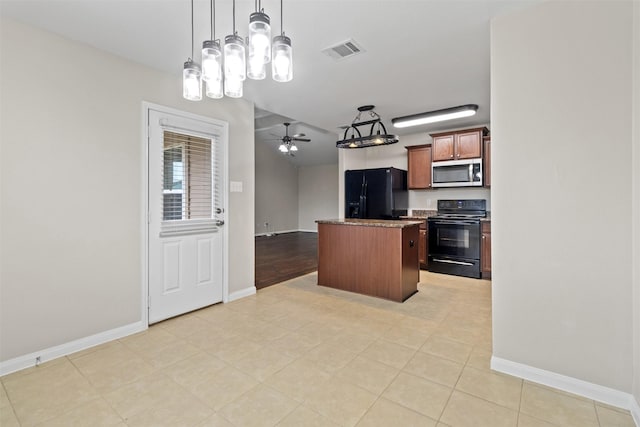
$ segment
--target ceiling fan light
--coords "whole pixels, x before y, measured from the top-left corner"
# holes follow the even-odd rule
[[[290,148],[290,151],[298,151],[298,149],[296,145],[294,144],[292,144]]]
[[[218,40],[206,40],[203,42],[202,53],[202,78],[204,81],[217,80],[222,80],[222,51]]]
[[[241,98],[243,95],[243,80],[225,79],[224,82],[224,95],[233,98]]]
[[[202,98],[202,88],[201,71],[200,66],[190,59],[184,63],[183,74],[183,97],[188,100],[195,101],[200,101]]]
[[[287,82],[292,80],[293,76],[293,62],[291,41],[289,37],[282,35],[273,38],[272,53],[272,78],[278,82]]]
[[[242,38],[234,34],[225,37],[224,54],[224,78],[227,79],[244,81],[246,78],[246,72],[245,49],[244,42]]]
[[[287,146],[283,143],[279,145],[279,151],[283,153],[287,153],[288,151],[288,150]]]
[[[250,57],[255,56],[261,56],[264,63],[270,62],[271,58],[271,36],[270,17],[263,12],[255,12],[250,15],[249,32],[248,53]]]
[[[405,116],[392,119],[392,124],[397,128],[402,128],[438,122],[459,118],[472,116],[476,114],[478,107],[475,103],[428,112]]]

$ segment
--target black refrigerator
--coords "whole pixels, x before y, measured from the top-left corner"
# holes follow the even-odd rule
[[[407,177],[407,171],[390,167],[386,168],[353,170],[345,170],[345,218],[382,219],[396,219],[407,214],[408,204]]]

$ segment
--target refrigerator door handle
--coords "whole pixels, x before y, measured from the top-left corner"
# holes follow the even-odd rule
[[[363,181],[360,198],[359,199],[359,218],[367,218],[366,206],[367,202],[366,197],[367,183],[366,183],[363,178]]]

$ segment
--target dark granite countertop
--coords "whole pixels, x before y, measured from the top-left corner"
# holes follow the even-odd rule
[[[319,224],[348,225],[394,228],[403,228],[422,224],[422,221],[416,220],[391,220],[369,219],[356,219],[348,218],[346,219],[315,220],[315,222]]]

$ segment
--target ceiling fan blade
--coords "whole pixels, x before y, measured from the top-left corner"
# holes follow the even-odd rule
[[[292,137],[291,140],[294,141],[307,142],[311,142],[311,140],[306,138],[302,138]]]
[[[294,138],[295,138],[307,136],[306,135],[305,133],[298,133],[300,134],[296,134],[291,137]]]

